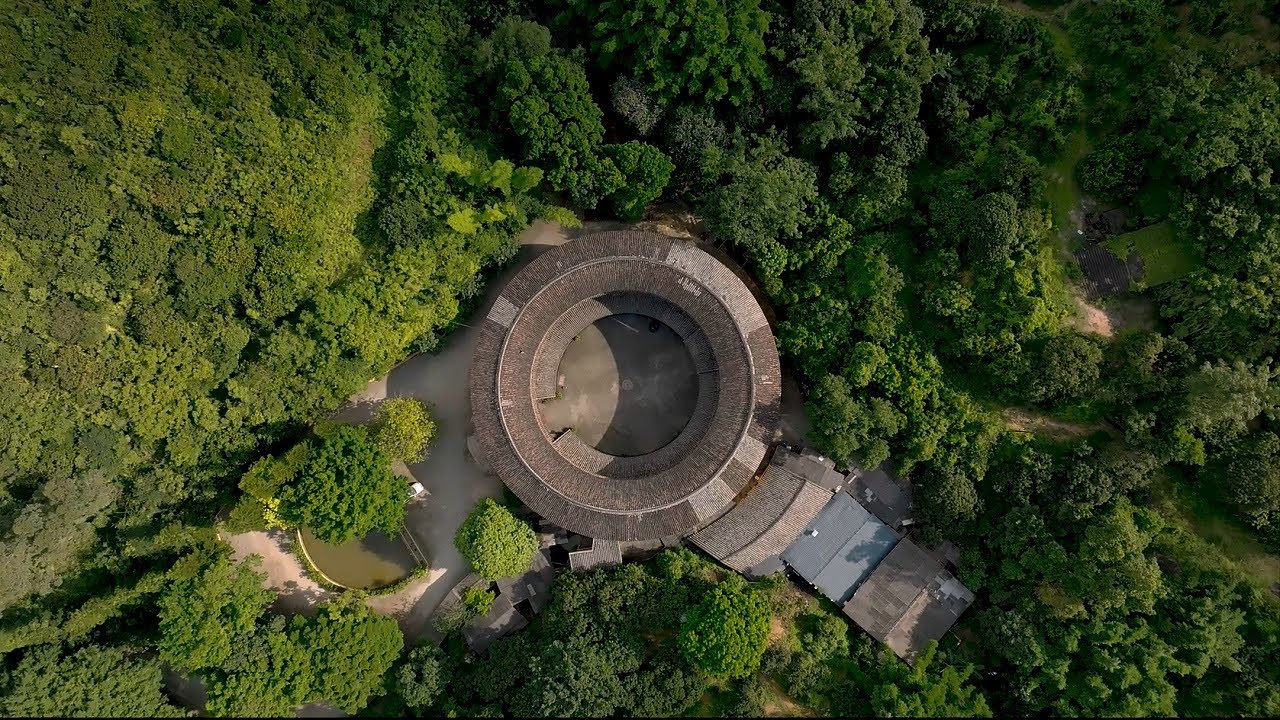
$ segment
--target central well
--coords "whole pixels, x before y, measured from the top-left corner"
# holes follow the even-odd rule
[[[696,367],[682,338],[668,326],[648,316],[636,314],[615,314],[593,322],[570,342],[558,364],[558,396],[540,404],[544,427],[554,435],[572,429],[585,443],[605,454],[624,457],[638,456],[654,452],[674,440],[688,424],[694,412],[699,392]]]

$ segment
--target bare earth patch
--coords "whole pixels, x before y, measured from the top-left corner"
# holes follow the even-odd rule
[[[1001,414],[1007,425],[1012,431],[1031,433],[1057,439],[1079,439],[1085,437],[1102,428],[1092,425],[1086,425],[1057,419],[1023,408],[1003,408]]]
[[[1079,331],[1107,338],[1127,329],[1152,329],[1155,325],[1154,306],[1147,298],[1138,296],[1108,298],[1104,304],[1093,303],[1086,299],[1080,288],[1070,285],[1074,306],[1073,313],[1064,320],[1066,325]]]

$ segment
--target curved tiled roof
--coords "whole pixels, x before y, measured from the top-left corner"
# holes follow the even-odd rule
[[[548,251],[515,275],[497,298],[481,328],[471,370],[471,400],[476,436],[489,465],[530,508],[567,529],[601,539],[640,540],[687,534],[723,513],[760,465],[778,422],[781,386],[776,345],[760,306],[738,277],[724,265],[692,244],[654,233],[625,231],[594,234]],[[552,438],[542,420],[537,401],[555,395],[559,360],[574,337],[598,319],[622,313],[636,313],[659,319],[682,338],[698,373],[699,394],[690,421],[673,441],[650,454],[618,458],[589,447],[571,431]]]
[[[746,572],[770,559],[780,556],[831,499],[831,492],[791,473],[776,465],[772,465],[766,470],[763,480],[738,505],[691,538],[692,542],[737,571]]]

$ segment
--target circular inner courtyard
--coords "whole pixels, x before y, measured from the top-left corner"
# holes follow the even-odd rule
[[[652,453],[673,441],[689,425],[699,394],[696,368],[682,338],[666,324],[645,315],[629,313],[608,316],[592,323],[573,339],[558,363],[558,397],[543,401],[540,408],[545,428],[554,434],[572,430],[588,445],[611,456],[630,457]]]

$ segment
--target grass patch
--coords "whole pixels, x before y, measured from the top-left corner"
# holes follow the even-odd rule
[[[1075,169],[1078,164],[1091,150],[1091,145],[1083,125],[1074,130],[1067,139],[1061,152],[1055,162],[1046,168],[1046,185],[1045,196],[1050,206],[1054,229],[1061,235],[1072,230],[1071,212],[1078,207],[1082,192],[1075,178]],[[1077,236],[1070,238],[1071,242],[1061,249],[1070,253],[1080,241]]]
[[[1108,239],[1104,244],[1111,253],[1122,260],[1128,257],[1130,252],[1136,252],[1142,260],[1144,268],[1143,284],[1147,287],[1153,287],[1183,277],[1198,266],[1198,257],[1176,239],[1171,225],[1166,221]]]
[[[1189,485],[1183,480],[1162,475],[1153,488],[1152,506],[1172,524],[1199,538],[1222,553],[1257,587],[1266,590],[1280,580],[1280,557],[1272,553],[1245,527],[1231,515],[1229,510]]]

